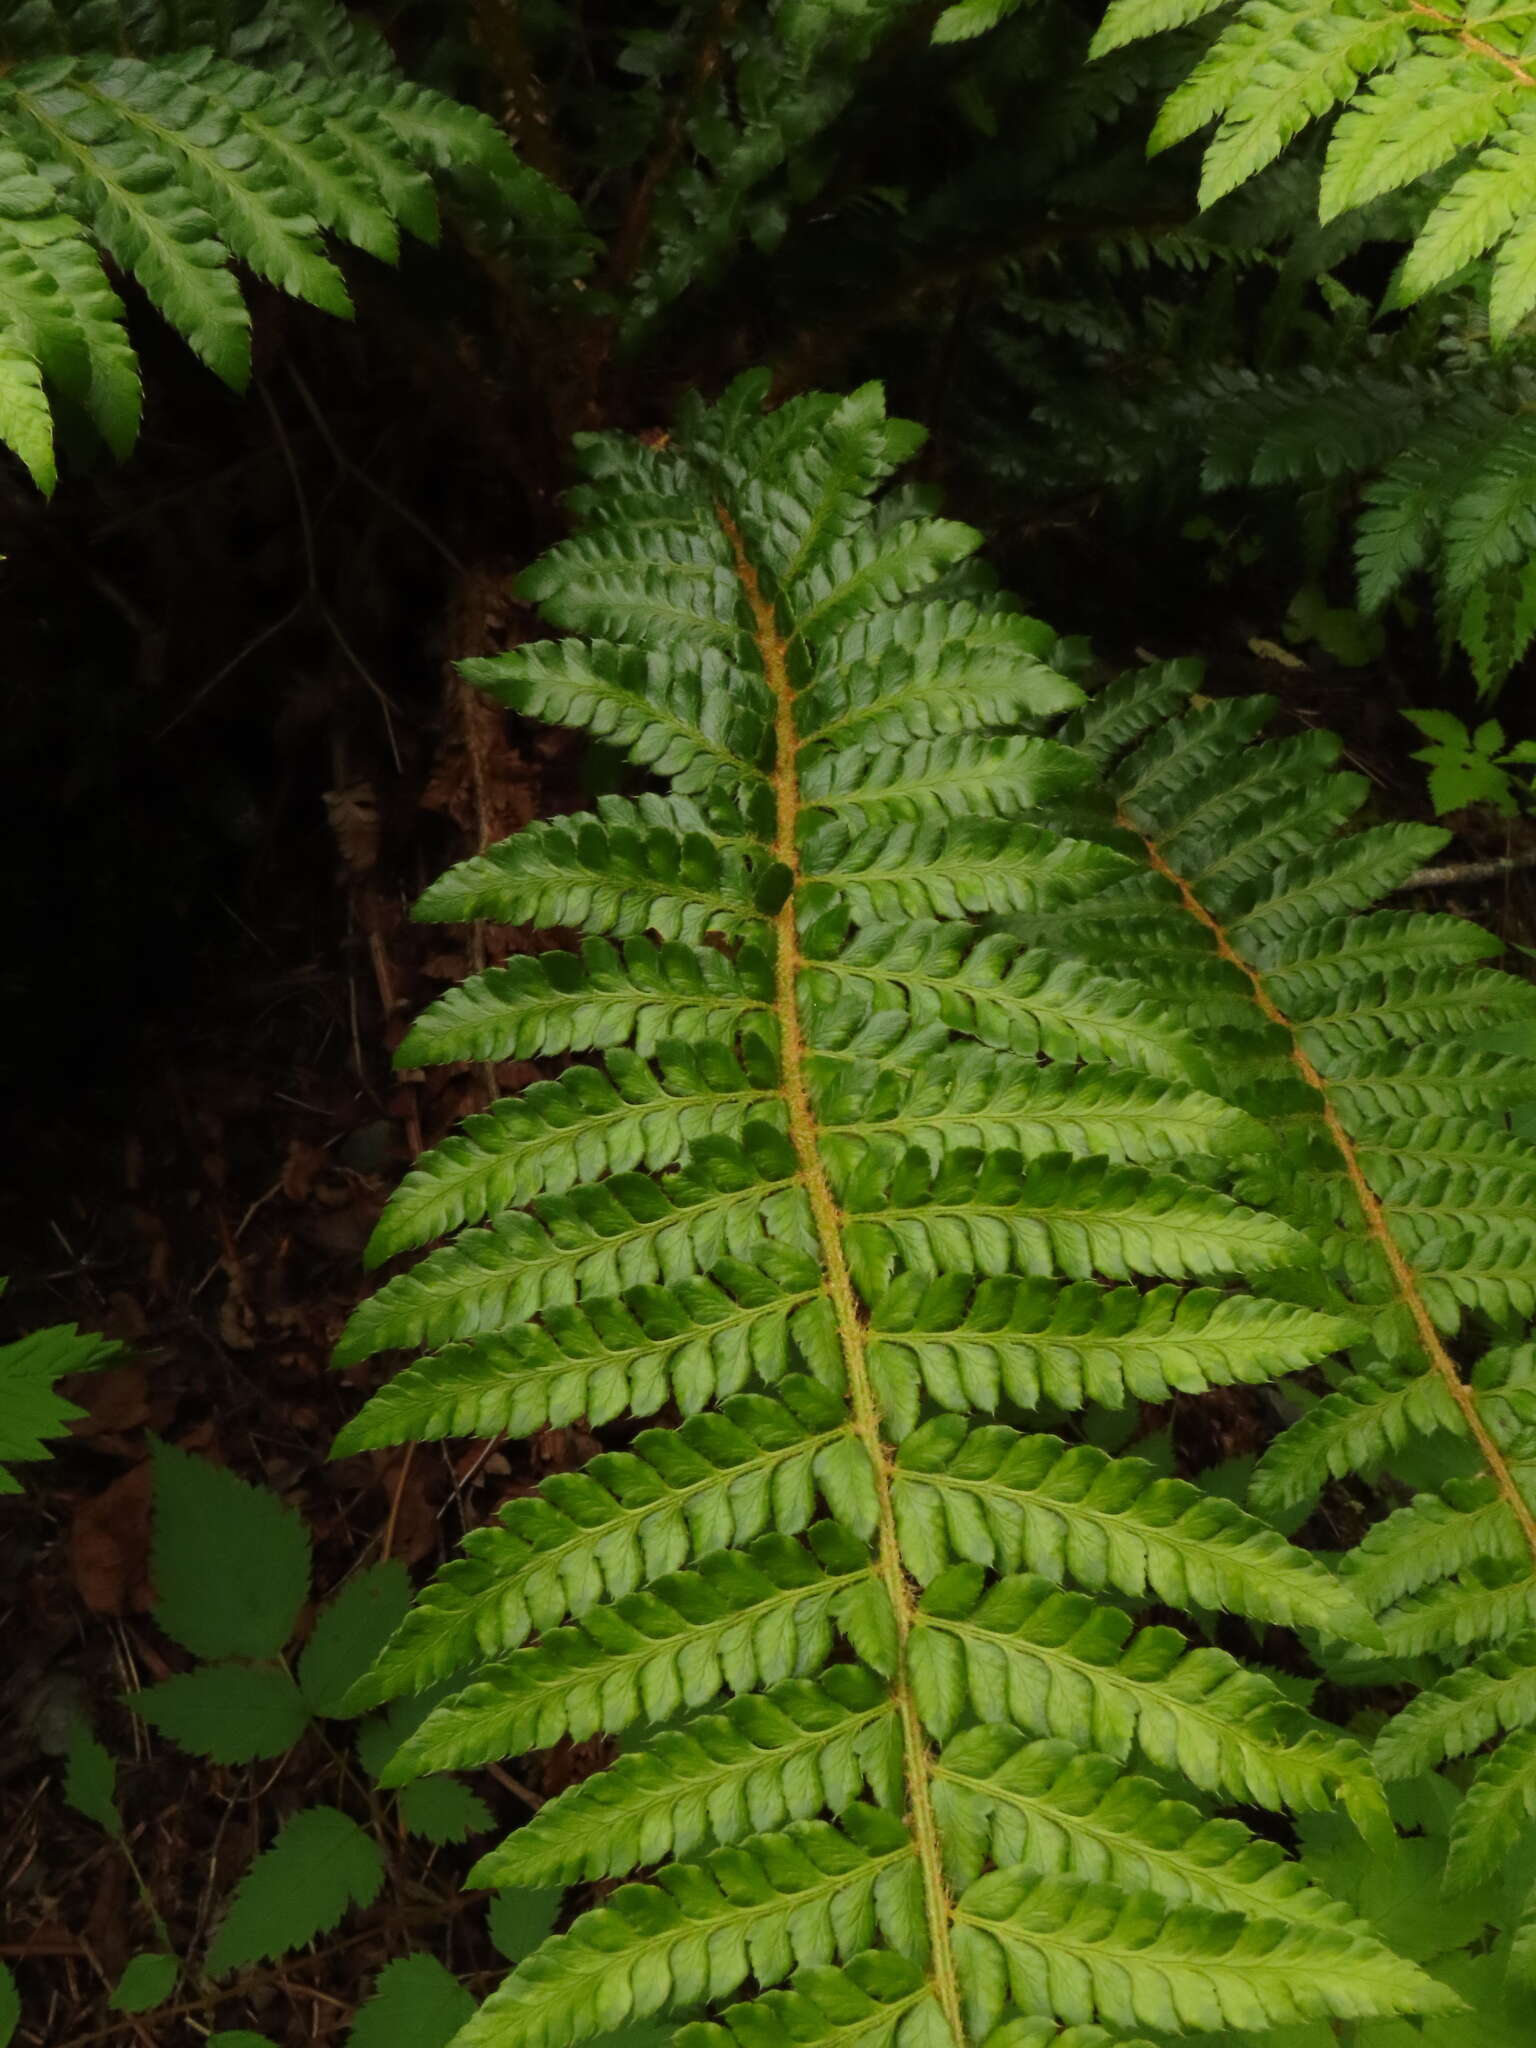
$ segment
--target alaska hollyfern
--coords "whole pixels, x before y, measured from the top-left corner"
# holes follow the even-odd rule
[[[1374,1634],[1353,1588],[1242,1508],[1082,1439],[1085,1410],[1271,1382],[1330,1357],[1359,1327],[1308,1225],[1217,1186],[1223,1165],[1289,1156],[1256,1114],[1222,1099],[1223,1070],[1140,937],[1141,853],[1095,795],[1093,749],[1040,733],[1081,695],[1053,666],[1053,635],[996,593],[974,559],[979,537],[884,483],[921,437],[885,415],[877,388],[760,411],[765,380],[746,378],[661,445],[584,436],[577,534],[528,572],[522,588],[568,636],[467,665],[470,676],[518,713],[586,729],[668,787],[535,825],[450,871],[422,900],[423,916],[561,926],[582,936],[477,975],[426,1011],[400,1050],[401,1062],[582,1057],[470,1123],[412,1170],[378,1228],[375,1259],[457,1233],[358,1308],[337,1354],[348,1365],[400,1347],[429,1353],[370,1398],[337,1449],[663,1417],[506,1510],[430,1583],[351,1700],[359,1706],[448,1684],[385,1772],[392,1783],[605,1734],[622,1742],[613,1764],[547,1803],[477,1867],[494,1886],[572,1886],[647,1871],[542,1943],[458,2036],[463,2048],[559,2048],[654,2014],[693,2020],[689,2048],[765,2038],[1086,2048],[1105,2039],[1437,2011],[1455,1996],[1383,1945],[1279,1846],[1287,1815],[1345,1809],[1376,1839],[1387,1817],[1367,1753],[1209,1639],[1218,1615],[1352,1646]],[[1069,935],[1129,899],[1128,945],[1152,983],[1074,954]],[[1085,714],[1097,742],[1117,729],[1115,699]],[[1336,907],[1383,864],[1370,841]],[[1188,1612],[1190,1636],[1145,1611]]]

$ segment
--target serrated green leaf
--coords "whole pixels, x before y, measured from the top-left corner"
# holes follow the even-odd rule
[[[155,1489],[153,1558],[157,1621],[183,1646],[202,1658],[271,1657],[285,1646],[309,1591],[310,1547],[304,1520],[267,1489],[251,1486],[229,1471],[160,1441],[153,1446]]]
[[[298,1683],[311,1712],[326,1717],[343,1715],[347,1692],[368,1670],[411,1606],[410,1577],[397,1560],[386,1560],[357,1573],[322,1612],[298,1662]]]
[[[122,1823],[116,1804],[116,1761],[95,1736],[83,1718],[77,1718],[71,1729],[66,1756],[64,1796],[70,1804],[114,1838],[122,1836]]]
[[[127,1696],[133,1710],[183,1749],[222,1764],[233,1765],[281,1755],[298,1741],[309,1724],[309,1709],[290,1675],[279,1667],[241,1664],[208,1664]]]
[[[347,2038],[348,2048],[444,2048],[474,2012],[475,2000],[442,1965],[429,1955],[419,1954],[394,1960],[380,1972],[372,1994],[360,2009]]]
[[[51,412],[43,387],[42,369],[36,359],[16,342],[0,335],[0,440],[18,455],[41,492],[50,496],[58,480]]]
[[[396,1798],[400,1820],[407,1830],[439,1845],[464,1840],[493,1826],[493,1816],[483,1800],[453,1778],[437,1776],[422,1778],[402,1788]]]
[[[45,1439],[62,1435],[82,1411],[55,1391],[56,1382],[67,1375],[97,1370],[122,1352],[120,1343],[80,1332],[72,1325],[60,1325],[0,1346],[0,1494],[18,1490],[18,1483],[6,1469],[5,1461],[25,1461],[46,1456]]]
[[[383,1860],[377,1845],[350,1818],[331,1807],[305,1808],[287,1822],[271,1845],[260,1853],[238,1885],[207,1955],[207,1974],[220,1977],[242,1964],[280,1956],[338,1925],[350,1905],[369,1906],[383,1882]]]
[[[487,1911],[488,1931],[498,1951],[511,1963],[518,1963],[533,1952],[552,1930],[564,1898],[564,1889],[554,1888],[500,1891],[491,1899]]]

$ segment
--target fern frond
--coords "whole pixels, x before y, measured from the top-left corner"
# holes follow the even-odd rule
[[[1389,1780],[1417,1776],[1451,1757],[1466,1755],[1504,1732],[1521,1729],[1536,1721],[1536,1636],[1517,1637],[1506,1646],[1483,1654],[1464,1669],[1452,1671],[1415,1697],[1381,1732],[1373,1752],[1380,1773]]]
[[[351,295],[326,243],[327,235],[389,261],[397,255],[398,225],[430,241],[439,231],[432,177],[479,176],[510,215],[581,263],[590,245],[575,206],[523,163],[488,117],[395,77],[384,44],[355,36],[341,7],[315,0],[309,25],[321,33],[295,51],[239,33],[224,10],[185,21],[180,10],[161,7],[81,13],[63,33],[43,29],[23,8],[0,29],[0,433],[45,490],[53,486],[52,401],[61,400],[92,421],[114,453],[130,448],[139,423],[139,374],[119,303],[103,276],[98,251],[139,284],[161,314],[220,378],[240,389],[250,374],[250,320],[234,263],[329,314],[350,317]]]
[[[1515,1515],[1490,1478],[1481,1476],[1472,1481],[1447,1480],[1441,1494],[1423,1495],[1374,1526],[1348,1558],[1345,1568],[1347,1583],[1375,1613],[1485,1560],[1519,1567],[1527,1554],[1524,1537]],[[1523,1495],[1532,1490],[1533,1468],[1511,1461],[1508,1469]]]
[[[1200,690],[1204,677],[1203,663],[1191,660],[1165,662],[1127,674],[1106,685],[1063,719],[1057,736],[1103,768],[1160,727],[1168,717],[1187,708],[1191,697]]]
[[[1528,1571],[1501,1569],[1496,1560],[1485,1566],[1480,1558],[1460,1574],[1405,1598],[1379,1616],[1378,1625],[1389,1655],[1410,1657],[1431,1654],[1451,1656],[1483,1643],[1512,1639],[1536,1626],[1536,1593]]]
[[[740,1142],[721,1137],[699,1138],[690,1149],[687,1163],[662,1182],[640,1174],[614,1175],[561,1196],[539,1197],[531,1214],[508,1212],[486,1229],[469,1233],[390,1282],[358,1311],[336,1354],[339,1363],[353,1363],[383,1349],[447,1343],[481,1334],[577,1299],[578,1288],[602,1295],[639,1282],[668,1282],[709,1270],[723,1257],[748,1258],[765,1234],[793,1244],[806,1236],[806,1215],[792,1151],[785,1137],[765,1123],[748,1125]]]
[[[1312,1407],[1266,1450],[1253,1474],[1253,1506],[1274,1514],[1314,1498],[1330,1479],[1341,1479],[1350,1473],[1371,1473],[1418,1436],[1432,1436],[1436,1430],[1462,1431],[1462,1416],[1442,1375],[1421,1371],[1408,1380],[1356,1374]]]
[[[356,1311],[337,1359],[442,1345],[373,1395],[337,1448],[684,1412],[513,1503],[431,1582],[353,1698],[365,1704],[453,1679],[385,1769],[389,1783],[603,1734],[625,1738],[616,1761],[545,1805],[478,1869],[490,1883],[564,1884],[656,1868],[537,1949],[460,2035],[462,2048],[556,2048],[659,2013],[709,2014],[752,1979],[755,2000],[683,2039],[725,2048],[782,2021],[808,2040],[967,2048],[995,2025],[1015,2048],[1104,2048],[1092,2017],[1145,2027],[1440,2009],[1449,1995],[1372,1943],[1286,1856],[1208,1806],[1344,1811],[1374,1836],[1389,1824],[1367,1753],[1232,1656],[1104,1604],[1106,1593],[1375,1643],[1375,1625],[1348,1585],[1235,1504],[1039,1427],[1073,1411],[1279,1381],[1385,1329],[1392,1308],[1357,1277],[1337,1175],[1301,1199],[1294,1166],[1318,1134],[1284,1031],[1130,828],[1196,786],[1184,838],[1246,943],[1296,978],[1313,1029],[1347,1016],[1362,1086],[1446,1087],[1418,1150],[1398,1108],[1375,1145],[1419,1228],[1461,1214],[1470,1176],[1502,1173],[1485,1214],[1513,1232],[1523,1167],[1454,1128],[1456,1063],[1417,1065],[1421,1025],[1388,1023],[1383,976],[1404,976],[1403,1002],[1478,1007],[1485,938],[1415,952],[1416,927],[1354,916],[1424,856],[1426,836],[1401,827],[1333,844],[1361,789],[1318,772],[1327,745],[1292,749],[1252,774],[1242,752],[1268,708],[1208,706],[1177,720],[1198,678],[1177,666],[1091,704],[1051,667],[1055,637],[964,572],[978,536],[876,491],[918,436],[886,418],[876,389],[759,412],[765,381],[749,376],[656,445],[584,436],[577,531],[522,580],[571,640],[499,658],[482,672],[509,705],[604,735],[673,786],[536,826],[462,865],[425,899],[426,914],[561,919],[582,947],[515,958],[443,998],[407,1037],[400,1061],[602,1054],[478,1118],[416,1168],[380,1227],[378,1255],[458,1230]],[[1133,743],[1134,820],[1090,784]],[[1123,1771],[1133,1757],[1180,1780],[1199,1806]]]
[[[936,1022],[1011,1054],[1120,1062],[1169,1079],[1191,1079],[1198,1071],[1198,1054],[1182,1023],[1135,985],[1120,984],[1074,960],[1056,958],[1003,932],[977,933],[963,925],[917,923],[867,925],[829,956],[821,954],[821,934],[808,934],[808,985],[822,1023],[814,1043],[840,1028],[844,1015],[862,1018],[871,1007],[901,1006],[914,1023]],[[829,929],[824,943],[830,948],[841,935]]]
[[[839,1056],[809,1066],[819,1120],[826,1130],[868,1138],[890,1129],[927,1148],[936,1163],[947,1150],[1015,1151],[1027,1159],[1054,1151],[1149,1165],[1195,1155],[1231,1156],[1247,1149],[1262,1150],[1272,1141],[1265,1127],[1234,1106],[1188,1085],[1103,1066],[1033,1066],[979,1046],[935,1051],[905,1067],[894,1053],[882,1061]]]
[[[338,1437],[334,1455],[343,1456],[368,1447],[458,1435],[493,1437],[504,1432],[523,1436],[585,1416],[598,1424],[626,1411],[651,1415],[671,1397],[688,1413],[759,1380],[772,1383],[785,1371],[793,1346],[822,1377],[840,1384],[835,1335],[828,1328],[815,1265],[805,1254],[766,1242],[747,1260],[720,1260],[709,1276],[627,1289],[622,1296],[585,1296],[579,1304],[547,1309],[540,1319],[469,1344],[449,1346],[428,1366],[408,1369],[378,1392]]]
[[[761,679],[707,651],[687,660],[598,641],[564,641],[532,643],[503,655],[464,662],[464,676],[511,709],[552,723],[580,728],[624,751],[633,764],[668,777],[678,794],[734,786],[746,791],[762,788],[771,757],[772,704]]]
[[[52,419],[44,383],[51,383],[88,417],[114,452],[124,453],[136,434],[141,400],[136,361],[121,324],[123,311],[78,220],[60,210],[54,189],[18,152],[0,148],[0,346],[5,347],[8,421],[0,435],[22,458],[40,488],[51,491],[55,478]]]
[[[773,989],[767,959],[748,950],[731,959],[714,949],[631,938],[620,951],[602,939],[589,940],[578,954],[551,952],[515,958],[452,989],[417,1020],[395,1056],[400,1067],[468,1060],[524,1059],[630,1045],[646,1056],[664,1039],[733,1039],[745,1021],[768,1014]]]
[[[1489,1877],[1512,1851],[1536,1814],[1536,1730],[1528,1727],[1516,1731],[1481,1765],[1452,1821],[1447,1872],[1447,1885],[1459,1889]]]
[[[1407,56],[1394,70],[1381,74],[1338,121],[1320,196],[1320,215],[1327,221],[1351,206],[1359,206],[1429,174],[1500,130],[1518,101],[1518,85],[1507,71],[1454,54],[1439,52]]]
[[[461,1132],[420,1158],[392,1197],[364,1255],[369,1266],[498,1210],[522,1205],[541,1193],[557,1193],[604,1173],[673,1166],[693,1140],[711,1133],[738,1138],[748,1121],[774,1117],[776,1066],[763,1041],[745,1033],[736,1050],[710,1042],[665,1041],[656,1048],[654,1064],[623,1048],[608,1052],[601,1069],[575,1066],[553,1081],[538,1083],[466,1120]]]
[[[159,311],[216,373],[238,390],[247,382],[250,366],[249,317],[229,264],[229,254],[205,209],[184,199],[172,180],[179,158],[165,159],[140,141],[108,101],[83,92],[73,81],[72,67],[53,64],[35,78],[24,72],[10,78],[10,136],[34,161],[61,163],[87,198],[83,224],[123,271],[136,277]]]
[[[839,1197],[850,1222],[846,1235],[850,1263],[869,1295],[880,1295],[898,1264],[917,1277],[964,1270],[979,1275],[1062,1273],[1073,1278],[1171,1274],[1181,1278],[1231,1277],[1305,1261],[1306,1245],[1288,1225],[1207,1188],[1141,1168],[1051,1154],[1026,1162],[1018,1155],[961,1148],[944,1156],[936,1171],[926,1151],[916,1148],[893,1160],[883,1147],[871,1144],[833,1158]]]
[[[57,478],[51,415],[44,392],[42,371],[35,356],[10,340],[0,340],[0,438],[18,454],[41,490],[51,494]]]
[[[1090,843],[1067,841],[1031,824],[990,817],[969,817],[955,821],[850,828],[836,821],[810,831],[800,848],[800,863],[809,885],[835,891],[850,915],[862,924],[1036,910],[1091,895],[1125,870],[1124,857]]]
[[[1256,934],[1244,898],[1210,886],[1170,858],[1190,803],[1210,801],[1194,782],[1164,787],[1155,806],[1122,796],[1121,817],[1141,833],[1152,872],[1175,892],[1166,911],[1241,972],[1251,992],[1253,1061],[1233,1091],[1246,1108],[1276,1118],[1279,1151],[1257,1156],[1238,1187],[1293,1218],[1314,1243],[1331,1286],[1356,1309],[1370,1335],[1358,1372],[1306,1411],[1261,1457],[1250,1490],[1254,1507],[1270,1513],[1304,1504],[1330,1479],[1387,1466],[1419,1437],[1438,1437],[1441,1472],[1459,1473],[1378,1523],[1346,1563],[1343,1578],[1373,1609],[1389,1656],[1442,1659],[1453,1668],[1387,1727],[1380,1753],[1394,1776],[1427,1767],[1509,1730],[1460,1809],[1452,1840],[1455,1881],[1470,1883],[1500,1862],[1528,1814],[1526,1641],[1536,1617],[1536,1528],[1517,1354],[1492,1354],[1468,1377],[1450,1347],[1473,1312],[1505,1323],[1536,1310],[1536,1246],[1529,1223],[1536,1159],[1505,1120],[1530,1085],[1519,1061],[1455,1072],[1478,1055],[1457,1042],[1525,1009],[1530,986],[1473,964],[1400,967],[1361,978],[1322,901],[1336,874],[1389,885],[1414,844],[1367,834],[1363,857],[1348,838],[1313,851],[1308,863],[1324,889],[1297,896],[1296,932]],[[1313,791],[1298,786],[1288,800],[1299,815]],[[1130,762],[1106,775],[1115,791]],[[1468,1648],[1486,1652],[1467,1670]]]
[[[1021,1408],[1123,1406],[1130,1400],[1163,1401],[1176,1391],[1198,1394],[1215,1385],[1260,1384],[1317,1363],[1350,1338],[1350,1323],[1285,1304],[1205,1289],[1114,1289],[1009,1278],[982,1280],[951,1274],[926,1283],[920,1276],[902,1276],[881,1296],[872,1321],[871,1365],[889,1414],[913,1427],[920,1393],[949,1411],[995,1413],[1005,1397]]]
[[[619,1732],[641,1718],[663,1722],[681,1709],[707,1705],[723,1687],[742,1693],[816,1671],[829,1657],[835,1623],[848,1620],[849,1595],[871,1584],[870,1565],[864,1545],[831,1522],[813,1526],[804,1543],[771,1532],[737,1551],[712,1552],[690,1571],[662,1575],[641,1591],[598,1609],[586,1622],[547,1632],[537,1647],[514,1652],[463,1691],[433,1709],[388,1765],[387,1783],[549,1746],[563,1737]]]
[[[822,646],[795,713],[808,773],[825,773],[821,761],[856,747],[929,741],[951,733],[1017,726],[1072,708],[1083,693],[1048,666],[1056,636],[1038,621],[1010,612],[985,610],[970,601],[941,601],[903,607],[848,627]]]
[[[1335,1054],[1330,1081],[1331,1096],[1350,1135],[1358,1136],[1391,1118],[1461,1118],[1482,1113],[1498,1117],[1531,1100],[1536,1089],[1536,1068],[1517,1058],[1483,1052],[1458,1045],[1430,1043],[1421,1045],[1390,1045]]]
[[[828,813],[847,817],[855,832],[860,822],[885,828],[963,816],[1017,818],[1054,807],[1085,790],[1091,772],[1079,754],[1054,742],[1034,737],[1007,734],[974,737],[959,734],[913,744],[831,748],[812,758],[801,783],[809,816]]]
[[[984,1720],[1006,1721],[1124,1759],[1136,1749],[1157,1768],[1176,1771],[1198,1788],[1282,1810],[1321,1810],[1369,1776],[1363,1750],[1300,1714],[1270,1682],[1216,1649],[1195,1649],[1173,1628],[1148,1628],[1132,1638],[1133,1623],[1127,1614],[1028,1574],[1001,1579],[985,1590],[981,1568],[957,1564],[934,1581],[924,1598],[912,1646],[913,1684],[925,1724],[943,1740],[969,1712]]]
[[[810,2044],[836,2044],[836,2048],[935,2048],[946,2039],[945,2022],[918,1967],[892,1951],[870,1951],[852,1958],[845,1968],[811,1965],[795,1972],[790,1991],[769,1990],[744,2003],[725,2008],[719,2024],[693,2023],[674,2036],[679,2048],[766,2048],[787,2038]],[[1089,2040],[1062,2040],[1062,2048],[1098,2048]]]
[[[1245,0],[1228,14],[1193,71],[1165,102],[1153,132],[1152,148],[1164,148],[1218,122],[1205,154],[1200,203],[1208,207],[1263,170],[1313,121],[1338,114],[1326,141],[1319,206],[1323,222],[1430,180],[1433,200],[1420,221],[1394,290],[1407,303],[1491,257],[1490,313],[1495,339],[1506,339],[1536,303],[1536,117],[1522,37],[1489,20],[1338,0]],[[1097,55],[1217,11],[1203,0],[1114,0],[1092,48]]]
[[[749,856],[734,846],[716,846],[705,833],[646,829],[637,806],[625,806],[624,822],[556,820],[532,825],[515,837],[449,871],[418,901],[417,915],[446,922],[486,919],[507,923],[565,924],[623,937],[651,931],[668,940],[697,941],[709,932],[761,940],[788,875],[775,879],[771,865],[755,874]]]
[[[1016,2017],[1007,2021],[988,2037],[988,2048],[1152,2048],[1152,2044],[1139,2038],[1132,2039],[1118,2032],[1112,2036],[1096,2025],[1071,2026],[1058,2029],[1050,2019],[1025,2019]]]

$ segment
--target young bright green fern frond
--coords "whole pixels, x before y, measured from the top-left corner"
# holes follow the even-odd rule
[[[1481,1327],[1518,1327],[1536,1304],[1536,1240],[1530,1225],[1536,1155],[1509,1129],[1508,1112],[1530,1100],[1536,1072],[1520,1059],[1462,1052],[1455,1039],[1531,1013],[1531,985],[1479,966],[1481,935],[1463,930],[1425,944],[1427,920],[1415,919],[1411,965],[1398,955],[1399,913],[1364,910],[1368,895],[1400,883],[1437,838],[1401,828],[1338,838],[1271,872],[1243,872],[1243,850],[1315,811],[1316,771],[1292,775],[1281,795],[1232,807],[1229,793],[1255,786],[1255,764],[1281,756],[1276,742],[1221,757],[1203,742],[1220,727],[1214,707],[1195,708],[1166,725],[1164,692],[1155,678],[1142,695],[1142,742],[1134,744],[1136,684],[1076,716],[1084,737],[1112,711],[1118,749],[1105,751],[1107,784],[1150,870],[1135,899],[1163,957],[1186,957],[1191,975],[1219,960],[1247,986],[1247,1023],[1229,1031],[1224,1065],[1233,1101],[1272,1126],[1277,1144],[1239,1174],[1236,1192],[1289,1218],[1316,1246],[1315,1301],[1361,1320],[1353,1372],[1273,1442],[1255,1472],[1251,1500],[1263,1512],[1307,1503],[1330,1478],[1375,1471],[1432,1437],[1456,1476],[1387,1516],[1345,1560],[1341,1581],[1373,1610],[1390,1655],[1440,1658],[1453,1668],[1386,1727],[1379,1754],[1394,1777],[1426,1769],[1509,1732],[1511,1742],[1482,1765],[1456,1826],[1452,1879],[1471,1883],[1495,1864],[1536,1810],[1523,1744],[1536,1726],[1536,1694],[1525,1671],[1529,1631],[1536,1622],[1536,1450],[1524,1405],[1530,1348],[1495,1346],[1468,1373],[1460,1361]],[[1430,1019],[1446,1041],[1429,1052],[1415,1041]],[[1341,937],[1336,912],[1355,910]],[[1464,1062],[1478,1061],[1470,1090]]]
[[[1506,339],[1536,306],[1536,83],[1528,55],[1533,16],[1528,8],[1444,7],[1401,0],[1222,0],[1112,0],[1093,47],[1101,55],[1152,34],[1209,19],[1213,33],[1204,56],[1163,107],[1151,139],[1155,151],[1218,124],[1205,152],[1200,202],[1208,207],[1265,168],[1314,121],[1336,116],[1326,147],[1319,204],[1323,222],[1425,180],[1429,194],[1421,223],[1396,280],[1398,302],[1406,304],[1461,277],[1470,265],[1489,258],[1491,326],[1495,339]]]
[[[576,1884],[649,1868],[540,1947],[464,2030],[462,2048],[554,2048],[654,2014],[701,2017],[753,1982],[757,2009],[816,2039],[933,2044],[1095,2042],[1095,2014],[1117,2027],[1286,2025],[1302,2017],[1439,2010],[1452,1996],[1356,1926],[1291,1860],[1209,1806],[1238,1803],[1282,1814],[1341,1807],[1375,1830],[1385,1817],[1367,1754],[1204,1636],[1221,1616],[1371,1643],[1372,1621],[1348,1585],[1241,1508],[1075,1440],[1074,1411],[1276,1379],[1324,1360],[1370,1320],[1328,1287],[1307,1227],[1231,1189],[1291,1142],[1264,1104],[1229,1103],[1186,998],[1061,946],[1124,897],[1155,923],[1164,903],[1099,796],[1084,739],[1122,731],[1121,703],[1087,707],[1064,741],[1031,730],[1081,701],[1051,664],[1052,636],[964,568],[978,537],[875,494],[915,438],[870,389],[761,412],[763,380],[745,380],[658,448],[603,435],[584,441],[579,530],[524,580],[572,639],[475,665],[508,704],[599,733],[676,786],[533,827],[437,884],[422,913],[559,918],[581,947],[514,958],[435,1004],[401,1047],[401,1060],[599,1055],[480,1117],[416,1167],[379,1226],[378,1257],[460,1229],[358,1309],[337,1358],[441,1346],[371,1397],[337,1449],[683,1411],[509,1507],[430,1583],[355,1695],[361,1705],[457,1679],[397,1750],[391,1780],[605,1734],[624,1738],[615,1763],[546,1804],[478,1868],[495,1885]],[[1320,868],[1314,831],[1274,842],[1293,862],[1248,884],[1250,930],[1283,948],[1316,916],[1336,919],[1422,856],[1419,839],[1389,830]],[[1254,719],[1224,712],[1205,752],[1224,760]],[[697,2045],[752,2039],[757,2022],[732,2008]],[[1190,1613],[1190,1636],[1140,1613],[1152,1601]],[[1132,1768],[1169,1774],[1201,1807]],[[1175,746],[1150,783],[1194,759]]]
[[[216,9],[189,23],[182,9],[10,9],[0,34],[0,434],[46,492],[56,479],[51,405],[62,401],[121,455],[135,440],[141,404],[137,363],[105,265],[136,280],[160,313],[220,378],[240,389],[250,374],[249,318],[234,263],[321,310],[349,318],[351,299],[326,237],[394,261],[400,228],[430,242],[439,233],[433,174],[477,180],[534,235],[582,246],[581,222],[569,200],[520,161],[501,131],[483,114],[398,78],[380,41],[365,36],[328,0],[288,23],[286,9]]]

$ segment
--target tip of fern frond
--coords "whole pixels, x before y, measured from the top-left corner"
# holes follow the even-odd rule
[[[397,1047],[392,1056],[392,1066],[396,1072],[406,1071],[426,1063],[423,1058],[425,1047],[414,1026]]]
[[[981,35],[986,24],[972,17],[967,17],[959,7],[946,9],[933,28],[930,40],[935,45],[945,45],[974,40]]]
[[[380,1217],[363,1249],[362,1260],[364,1270],[371,1273],[402,1248],[393,1241],[393,1234],[389,1227],[389,1219],[387,1215]]]
[[[466,1886],[472,1889],[500,1890],[514,1888],[516,1884],[508,1852],[512,1845],[505,1842],[487,1852],[472,1866],[465,1879]]]
[[[1388,1649],[1387,1637],[1377,1620],[1361,1602],[1351,1594],[1341,1604],[1337,1616],[1329,1621],[1328,1632],[1336,1641],[1344,1641],[1365,1652],[1384,1655]]]
[[[414,1760],[410,1752],[412,1744],[408,1742],[392,1755],[378,1772],[376,1781],[381,1790],[399,1790],[425,1774],[425,1767]]]
[[[1396,1828],[1385,1796],[1378,1781],[1373,1776],[1346,1782],[1342,1795],[1345,1810],[1366,1845],[1381,1855],[1394,1855],[1397,1845]]]
[[[357,1317],[355,1313],[334,1347],[331,1359],[332,1370],[340,1370],[364,1362],[375,1353],[378,1347],[356,1329]]]
[[[376,1673],[369,1671],[354,1681],[341,1699],[340,1708],[342,1715],[348,1718],[356,1717],[373,1711],[386,1704],[390,1696],[388,1688],[381,1683]]]

